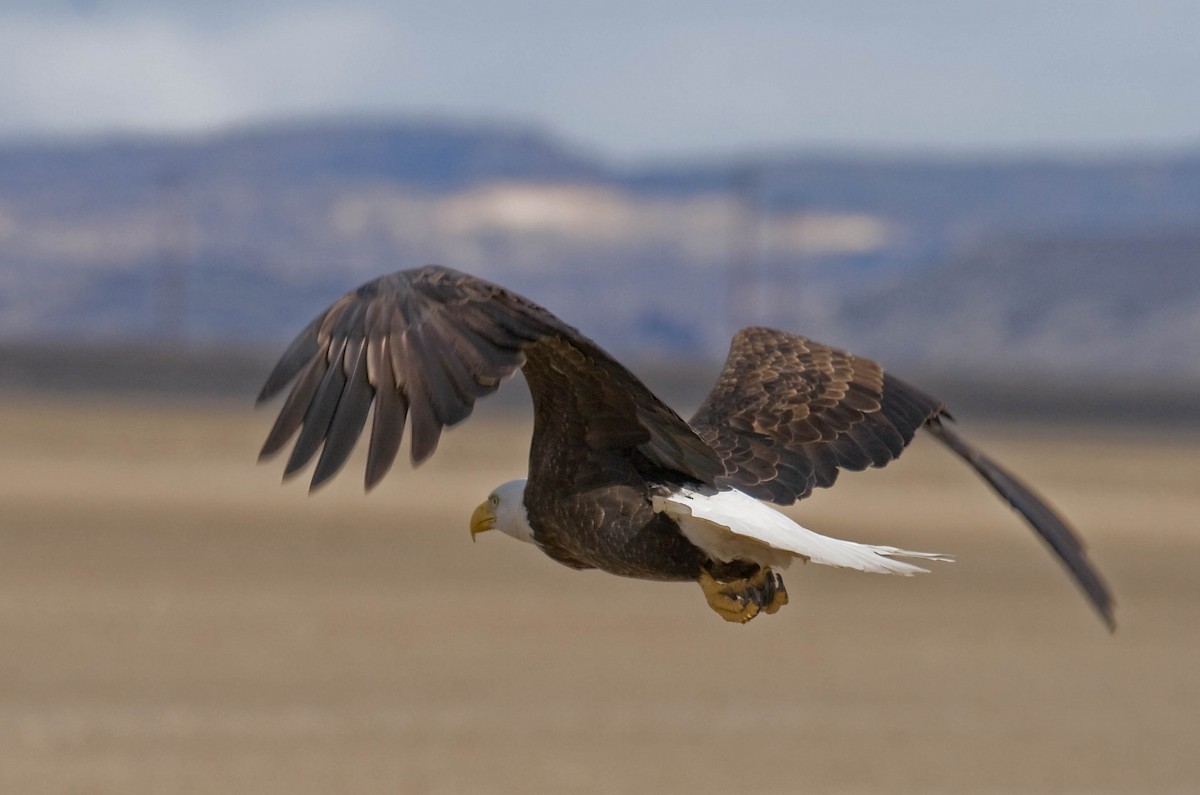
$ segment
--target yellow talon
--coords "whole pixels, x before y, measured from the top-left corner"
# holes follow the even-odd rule
[[[779,575],[767,568],[763,568],[752,577],[722,582],[716,579],[706,570],[701,571],[698,582],[711,608],[726,621],[745,624],[761,612],[773,614],[789,601],[782,580]]]
[[[698,581],[711,608],[726,621],[745,624],[759,613],[760,607],[744,593],[745,579],[724,583],[717,580],[706,571],[702,571]],[[739,593],[739,585],[743,587]]]

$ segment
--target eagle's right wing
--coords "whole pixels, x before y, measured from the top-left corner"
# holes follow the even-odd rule
[[[689,424],[723,456],[727,473],[718,481],[764,500],[786,505],[809,495],[814,488],[832,486],[840,470],[859,471],[869,467],[881,467],[900,455],[918,428],[945,410],[940,401],[885,373],[878,364],[806,338],[766,328],[757,327],[740,330],[732,340],[730,352],[717,382]]]
[[[883,371],[877,363],[796,335],[765,328],[747,328],[735,334],[727,361],[712,390],[690,422],[702,438],[723,456],[727,472],[717,483],[784,506],[809,495],[814,488],[831,486],[842,469],[853,471],[882,466],[899,456],[919,428],[924,427],[966,462],[1029,523],[1063,563],[1110,629],[1114,627],[1112,595],[1088,557],[1082,541],[1060,516],[1018,478],[969,444],[942,420],[949,418],[942,403],[915,387]]]

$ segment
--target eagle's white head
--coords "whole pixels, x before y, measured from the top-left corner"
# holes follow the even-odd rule
[[[524,503],[525,479],[519,479],[505,483],[493,490],[486,500],[475,509],[471,517],[470,530],[473,539],[479,533],[495,529],[521,541],[533,542],[533,531],[529,524],[526,509]]]

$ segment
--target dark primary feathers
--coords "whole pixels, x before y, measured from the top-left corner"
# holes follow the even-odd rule
[[[314,488],[333,476],[345,462],[364,426],[373,400],[375,405],[365,480],[368,489],[378,482],[395,461],[406,423],[410,417],[411,459],[419,464],[435,451],[443,428],[465,420],[477,399],[491,393],[535,352],[543,372],[534,389],[566,389],[585,381],[599,400],[592,401],[592,421],[583,438],[564,441],[591,449],[635,448],[652,461],[710,483],[724,468],[719,458],[676,413],[660,401],[637,378],[588,339],[538,305],[497,285],[447,268],[428,266],[383,276],[342,297],[300,333],[275,367],[257,398],[261,404],[296,379],[260,454],[264,458],[277,452],[299,431],[284,474],[294,475],[321,449],[311,484]]]
[[[654,465],[688,480],[741,491],[785,506],[835,482],[839,471],[883,466],[898,456],[922,426],[965,460],[1034,527],[1068,569],[1110,628],[1113,624],[1113,599],[1074,532],[1023,483],[965,442],[941,421],[948,416],[941,402],[884,371],[878,364],[799,336],[764,328],[743,329],[735,337],[719,379],[689,424],[658,399],[635,376],[587,338],[542,307],[497,285],[446,268],[428,266],[383,276],[342,297],[299,334],[270,375],[258,398],[261,403],[295,381],[261,452],[264,457],[276,453],[297,435],[284,475],[293,475],[321,451],[311,482],[314,488],[334,475],[345,462],[374,407],[365,480],[370,489],[393,465],[407,423],[410,428],[412,462],[420,463],[435,451],[443,428],[466,419],[477,400],[496,390],[502,381],[524,366],[536,406],[561,404],[562,389],[577,395],[573,405],[586,415],[568,437],[550,442],[572,451],[635,450]]]

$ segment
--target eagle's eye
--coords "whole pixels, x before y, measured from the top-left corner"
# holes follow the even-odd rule
[[[497,507],[500,500],[498,495],[492,494],[489,498],[489,502],[492,507]]]

